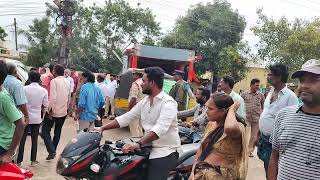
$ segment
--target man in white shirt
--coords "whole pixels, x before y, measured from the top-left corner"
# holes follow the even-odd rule
[[[282,109],[289,106],[298,105],[298,99],[296,95],[291,90],[286,87],[286,83],[288,79],[289,73],[287,66],[279,63],[269,65],[269,71],[267,79],[269,83],[273,86],[267,96],[264,103],[263,111],[260,117],[259,121],[260,139],[259,137],[258,151],[257,153],[259,158],[264,162],[264,167],[267,174],[269,161],[272,149],[272,145],[269,141],[271,132],[273,131],[273,128],[278,112]]]
[[[105,79],[105,76],[103,74],[99,74],[97,77],[97,81],[95,83],[96,86],[100,89],[105,100],[106,100],[106,98],[108,94],[108,88],[105,82],[104,83]],[[102,119],[105,113],[105,106],[103,106],[103,107],[99,109],[99,113],[98,114],[101,120],[95,121],[95,126],[97,127],[101,127],[102,125]]]
[[[19,151],[17,161],[18,165],[19,164],[23,161],[24,149],[26,138],[30,127],[31,131],[31,138],[32,142],[31,151],[31,166],[34,166],[39,164],[40,163],[36,160],[37,154],[37,147],[39,131],[40,125],[42,121],[42,113],[41,115],[42,109],[48,108],[48,94],[47,90],[39,85],[40,81],[40,75],[39,73],[35,71],[31,71],[29,74],[29,79],[32,83],[29,85],[24,87],[24,90],[28,101],[27,106],[29,117],[29,123],[25,128],[23,136],[20,142]]]
[[[107,117],[109,113],[109,109],[111,105],[111,116],[115,117],[114,116],[115,112],[115,108],[114,99],[116,91],[118,85],[117,84],[116,76],[111,74],[110,76],[110,80],[111,82],[107,84],[107,89],[108,87],[107,93],[108,91],[106,101],[106,110],[105,114]]]
[[[70,82],[70,95],[71,99],[73,97],[73,93],[75,84],[73,78],[71,76],[71,70],[67,69],[65,69],[64,74],[65,78]],[[72,116],[72,102],[70,98],[69,104],[68,107],[69,105],[68,111],[68,115]]]
[[[72,77],[70,77],[71,73],[72,72],[68,69],[65,69],[64,74],[65,78],[70,82],[70,94],[72,94],[74,90],[74,81]]]
[[[235,84],[235,79],[230,76],[226,76],[222,78],[218,86],[220,87],[222,91],[229,95],[230,95],[234,102],[238,101],[240,104],[240,106],[238,110],[237,109],[237,114],[241,117],[245,119],[246,119],[246,113],[244,100],[240,95],[233,91],[233,88]]]
[[[180,139],[178,133],[177,108],[177,104],[173,98],[162,91],[163,84],[164,72],[160,67],[150,67],[145,69],[145,72],[142,79],[143,80],[142,87],[143,93],[147,95],[128,112],[123,115],[115,118],[117,119],[98,129],[101,131],[118,128],[127,127],[132,120],[140,119],[141,124],[146,133],[138,142],[123,145],[122,151],[125,153],[131,152],[144,146],[145,144],[152,143],[152,149],[149,157],[148,172],[148,180],[166,180],[170,171],[176,164],[178,158],[178,154],[177,150],[180,145]]]

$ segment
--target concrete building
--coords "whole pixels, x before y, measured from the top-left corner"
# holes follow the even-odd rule
[[[266,88],[267,84],[267,76],[268,70],[262,65],[257,64],[253,65],[248,65],[249,70],[248,71],[244,79],[243,79],[239,82],[235,84],[234,91],[238,93],[241,91],[249,90],[250,86],[250,83],[253,78],[257,78],[260,79],[261,83],[261,88]]]

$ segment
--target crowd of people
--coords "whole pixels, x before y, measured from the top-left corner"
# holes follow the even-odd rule
[[[148,179],[165,180],[170,171],[176,164],[179,157],[179,148],[183,137],[188,138],[193,143],[200,143],[200,147],[197,152],[189,180],[226,179],[246,179],[248,168],[248,159],[254,155],[257,146],[257,156],[263,161],[267,179],[319,179],[320,175],[319,163],[320,151],[319,138],[320,122],[320,61],[312,59],[306,62],[299,71],[293,73],[291,79],[299,79],[299,91],[298,96],[286,86],[289,78],[289,70],[287,66],[279,63],[271,64],[268,68],[267,80],[271,87],[267,93],[259,92],[260,86],[260,80],[256,78],[252,79],[248,90],[238,95],[233,89],[236,82],[231,76],[224,76],[219,83],[217,90],[213,92],[205,87],[200,87],[194,91],[197,104],[194,108],[187,110],[187,106],[191,89],[188,83],[183,80],[184,72],[177,70],[172,74],[176,83],[168,94],[162,90],[164,82],[164,71],[158,67],[145,68],[143,72],[134,72],[128,99],[128,112],[120,116],[115,117],[115,95],[118,85],[116,75],[110,75],[110,79],[106,78],[106,74],[98,74],[96,78],[92,72],[77,73],[58,64],[50,64],[48,73],[43,67],[39,70],[30,70],[29,79],[25,87],[17,78],[15,65],[0,60],[0,165],[11,161],[13,155],[18,147],[17,164],[22,163],[26,137],[30,131],[32,140],[31,155],[31,166],[38,165],[37,156],[37,145],[39,130],[48,152],[47,160],[54,159],[64,123],[69,114],[79,125],[78,130],[97,130],[102,133],[107,130],[129,126],[130,131],[133,137],[141,137],[138,141],[123,145],[122,151],[126,153],[138,149],[147,144],[152,143],[148,167]],[[100,120],[109,116],[112,121],[106,124]],[[185,118],[193,116],[193,121],[189,124]],[[51,138],[51,130],[54,126],[53,138]]]

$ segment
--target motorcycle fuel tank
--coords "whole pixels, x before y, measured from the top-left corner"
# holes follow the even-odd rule
[[[61,154],[61,157],[72,157],[83,154],[85,151],[89,151],[95,148],[99,147],[100,143],[102,137],[100,133],[96,132],[83,132],[83,131],[79,133],[74,137],[70,141],[66,146]]]

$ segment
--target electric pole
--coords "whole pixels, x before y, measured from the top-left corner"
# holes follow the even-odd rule
[[[60,47],[59,50],[58,62],[59,64],[68,65],[68,61],[69,51],[68,44],[72,37],[72,17],[75,13],[75,6],[74,8],[75,3],[71,0],[54,0],[53,2],[57,5],[59,9],[58,16],[56,20],[57,25],[61,26],[61,36],[59,42]],[[60,23],[58,23],[58,20],[60,20]]]
[[[14,29],[15,39],[15,43],[16,51],[18,51],[18,47],[17,38],[17,27],[16,18],[14,18]]]

